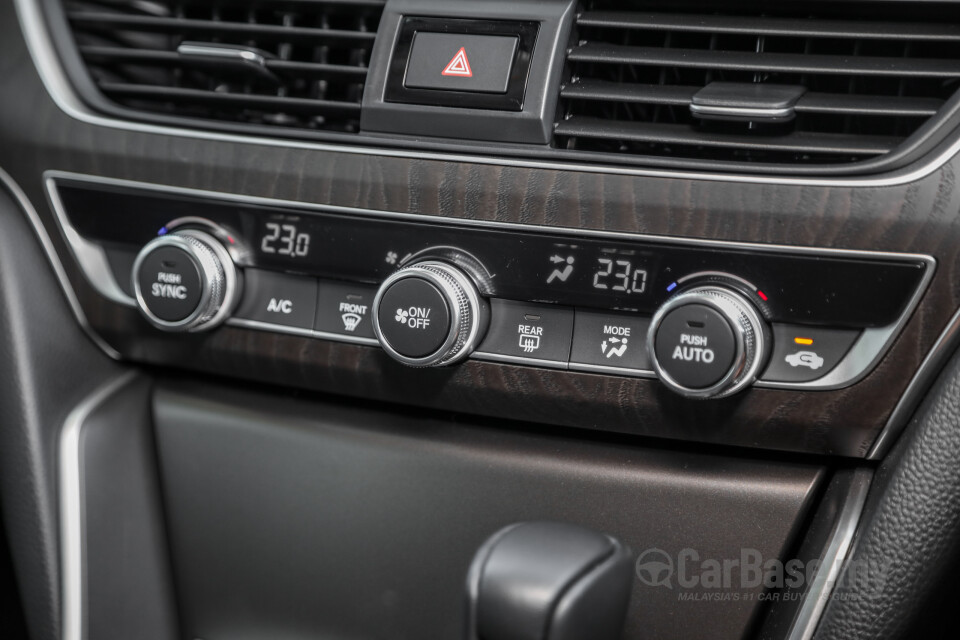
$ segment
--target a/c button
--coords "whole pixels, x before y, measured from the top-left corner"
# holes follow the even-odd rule
[[[317,301],[317,282],[314,278],[297,276],[254,269],[245,269],[244,274],[244,290],[243,297],[235,316],[244,319],[304,329],[312,329]]]

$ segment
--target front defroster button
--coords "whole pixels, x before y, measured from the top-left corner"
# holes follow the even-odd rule
[[[318,304],[314,328],[321,332],[359,338],[375,339],[372,320],[372,304],[377,290],[373,287],[350,283],[334,282],[321,280],[319,284]]]

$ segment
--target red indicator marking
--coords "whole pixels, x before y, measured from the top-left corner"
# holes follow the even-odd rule
[[[228,235],[227,237],[229,242],[232,244],[235,244],[235,241],[233,237]]]
[[[760,298],[765,301],[768,301],[768,297],[762,292],[763,291],[757,290],[757,293]]]
[[[446,66],[442,72],[442,76],[472,77],[472,71],[464,47],[461,47],[457,54],[453,58]]]

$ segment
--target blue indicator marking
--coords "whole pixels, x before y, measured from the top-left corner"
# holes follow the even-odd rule
[[[670,292],[673,290],[677,287],[677,283],[675,282],[674,282],[668,286],[666,290],[668,291],[666,292]]]
[[[164,226],[158,231],[158,235],[165,235],[168,231],[166,227]]]

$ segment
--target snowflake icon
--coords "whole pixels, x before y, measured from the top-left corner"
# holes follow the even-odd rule
[[[408,311],[398,308],[396,313],[395,320],[400,323],[406,323],[407,319],[409,315]]]

